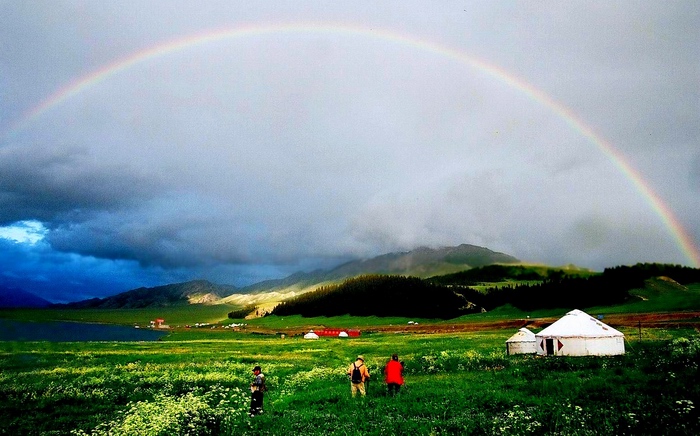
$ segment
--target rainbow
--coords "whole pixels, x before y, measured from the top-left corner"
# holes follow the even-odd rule
[[[244,26],[233,29],[223,29],[197,34],[174,40],[146,49],[107,65],[68,84],[51,95],[25,114],[11,126],[5,136],[24,130],[35,120],[54,107],[90,88],[144,61],[160,57],[189,48],[223,40],[286,33],[332,33],[356,37],[359,36],[387,41],[440,55],[480,71],[505,84],[523,93],[531,99],[549,109],[562,119],[574,130],[591,142],[611,161],[645,198],[668,230],[687,259],[696,267],[700,267],[700,250],[696,247],[692,238],[672,211],[644,179],[639,172],[628,163],[623,155],[566,107],[530,84],[497,66],[450,47],[381,29],[366,29],[340,24],[279,24],[267,26]]]

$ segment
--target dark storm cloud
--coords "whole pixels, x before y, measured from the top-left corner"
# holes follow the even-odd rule
[[[0,238],[0,262],[3,266],[0,276],[0,284],[8,287],[22,289],[36,294],[53,302],[65,302],[110,295],[140,286],[144,283],[157,284],[162,279],[143,270],[134,263],[124,262],[105,262],[92,258],[86,258],[56,251],[44,242],[33,244],[23,244]]]
[[[57,223],[74,215],[89,214],[101,210],[113,210],[132,205],[149,198],[158,184],[157,178],[136,173],[127,168],[115,166],[110,163],[106,155],[96,162],[87,149],[67,146],[48,147],[32,146],[7,146],[0,149],[0,172],[3,176],[0,180],[0,224],[6,224],[29,218],[51,223]]]
[[[188,267],[221,263],[252,263],[251,254],[241,250],[236,244],[230,224],[222,223],[217,225],[207,217],[191,209],[177,207],[182,197],[173,197],[168,200],[173,205],[171,213],[153,212],[154,203],[149,203],[144,208],[124,210],[120,213],[101,213],[77,223],[57,226],[46,239],[55,249],[108,259],[125,259],[137,261],[144,266],[162,266],[167,268]]]
[[[692,262],[640,184],[645,182],[693,236],[699,233],[700,158],[697,153],[700,88],[700,7],[694,2],[592,5],[588,2],[513,4],[509,2],[451,3],[435,9],[419,3],[372,2],[372,6],[307,4],[303,9],[282,1],[261,4],[218,2],[120,2],[103,4],[63,1],[0,3],[0,226],[33,219],[46,226],[45,239],[8,264],[7,274],[51,282],[99,283],[88,271],[103,270],[121,284],[203,277],[238,284],[341,261],[423,246],[479,244],[526,260],[601,268],[622,262],[649,261]],[[266,27],[299,22],[328,24],[327,30],[243,35],[186,47],[146,59],[107,75],[102,69],[146,49],[217,30]],[[462,61],[472,54],[495,67],[498,77]],[[562,109],[542,104],[539,92],[549,95]],[[68,95],[34,113],[47,98]],[[363,29],[362,33],[331,30],[336,26]],[[626,165],[642,174],[640,181],[624,170]],[[385,33],[407,36],[405,40],[386,38]],[[442,46],[434,51],[416,41]],[[58,268],[70,258],[75,268]],[[17,255],[19,245],[2,248]],[[600,137],[586,136],[585,127]]]

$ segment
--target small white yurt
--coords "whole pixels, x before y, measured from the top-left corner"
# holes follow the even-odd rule
[[[619,355],[625,353],[624,336],[621,332],[603,323],[580,310],[573,310],[547,328],[536,334],[536,349],[538,355],[586,356],[593,355]]]
[[[343,331],[341,331],[338,335],[338,337],[343,338],[348,338],[349,336],[347,332]]]
[[[536,345],[536,337],[534,333],[526,328],[523,327],[506,341],[506,350],[508,355],[519,354],[534,354],[537,352]]]
[[[310,329],[309,333],[308,333],[304,335],[304,339],[319,339],[319,336],[311,330]]]

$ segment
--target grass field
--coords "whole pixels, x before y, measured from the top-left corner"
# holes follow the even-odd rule
[[[697,330],[677,321],[674,328],[618,327],[627,336],[625,356],[570,358],[563,357],[505,356],[504,341],[515,331],[511,328],[483,328],[503,321],[560,317],[567,310],[522,311],[506,305],[494,311],[447,320],[340,316],[331,318],[268,317],[249,320],[245,331],[176,328],[158,342],[0,342],[0,435],[152,435],[357,434],[596,435],[601,434],[660,435],[700,435],[700,336]],[[200,323],[231,323],[226,314],[239,306],[207,306],[195,305],[156,309],[106,310],[1,310],[0,318],[23,320],[57,320],[146,325],[152,319],[163,318],[172,326]],[[700,284],[684,288],[661,283],[633,292],[640,299],[615,307],[583,308],[590,313],[607,315],[692,310],[700,309]],[[345,369],[357,354],[364,354],[373,377],[366,399],[351,399]],[[385,396],[380,370],[393,352],[405,362],[406,386],[397,398]],[[247,414],[250,398],[251,367],[261,364],[271,390],[266,394],[264,414],[251,419]],[[325,338],[311,342],[289,334],[285,340],[273,332],[297,333],[322,326],[363,329],[362,337],[349,339]],[[408,321],[437,326],[481,324],[480,330],[430,334],[384,332],[380,327],[407,325]]]
[[[505,356],[504,342],[512,331],[498,330],[450,334],[414,335],[375,333],[347,340],[328,338],[315,341],[240,333],[213,335],[198,331],[175,331],[161,341],[141,343],[40,343],[0,342],[0,434],[52,435],[75,434],[115,435],[370,434],[473,434],[496,435],[541,434],[575,435],[612,434],[694,435],[700,433],[700,370],[700,339],[693,329],[644,329],[641,343],[630,330],[627,355],[614,357],[542,358],[531,356]],[[364,354],[373,377],[366,399],[351,399],[345,368],[357,354]],[[391,353],[397,353],[405,363],[406,385],[399,397],[385,397],[380,372]],[[250,371],[255,363],[262,366],[270,387],[265,400],[265,414],[248,418]]]

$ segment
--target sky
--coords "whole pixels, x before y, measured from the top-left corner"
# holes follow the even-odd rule
[[[105,296],[135,288],[199,279],[240,286],[395,251],[472,244],[509,254],[526,262],[581,266],[595,270],[643,261],[700,266],[700,3],[693,1],[636,2],[390,1],[324,2],[265,1],[0,1],[0,286],[21,288],[58,303]]]

